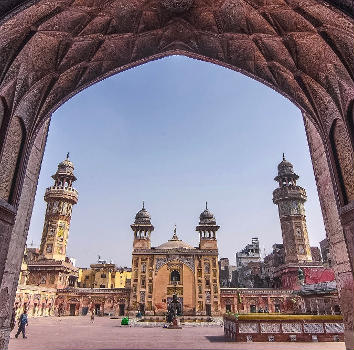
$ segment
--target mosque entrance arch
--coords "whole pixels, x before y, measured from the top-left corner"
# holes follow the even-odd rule
[[[102,79],[145,62],[169,55],[182,55],[211,62],[243,73],[269,86],[291,100],[302,111],[327,233],[329,238],[346,326],[346,340],[348,349],[353,347],[353,308],[354,166],[352,110],[354,92],[353,47],[354,20],[349,14],[352,6],[341,0],[326,1],[318,0],[297,1],[221,0],[210,1],[192,0],[183,2],[171,0],[112,0],[84,3],[70,0],[48,1],[5,0],[0,9],[0,160],[0,230],[1,234],[0,267],[0,335],[0,348],[6,348],[10,318],[35,192],[51,114],[73,95]]]

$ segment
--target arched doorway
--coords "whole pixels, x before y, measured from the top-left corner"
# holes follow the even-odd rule
[[[6,334],[0,340],[1,348],[6,347],[11,309],[14,299],[22,252],[25,244],[35,191],[51,113],[77,92],[108,76],[151,60],[170,55],[184,55],[218,64],[243,73],[269,86],[288,98],[302,110],[324,218],[336,267],[336,275],[341,295],[346,327],[347,348],[353,348],[353,265],[354,207],[354,157],[350,114],[354,92],[353,75],[353,18],[319,0],[289,3],[281,0],[269,3],[257,0],[224,0],[207,2],[200,0],[180,2],[169,0],[112,0],[85,3],[68,1],[52,2],[38,0],[33,2],[17,1],[25,5],[12,13],[7,2],[8,17],[2,17],[0,28],[0,156],[0,229],[1,235],[0,266],[0,302],[1,334]],[[340,0],[334,3],[341,8]]]

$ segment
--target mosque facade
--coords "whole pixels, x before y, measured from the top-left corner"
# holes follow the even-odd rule
[[[149,315],[164,315],[167,311],[167,307],[175,293],[182,306],[184,315],[203,315],[210,316],[220,314],[220,294],[217,239],[216,235],[219,228],[213,215],[206,206],[205,210],[200,215],[200,220],[195,230],[199,233],[199,245],[195,248],[178,238],[176,227],[172,236],[168,241],[156,247],[151,247],[151,235],[154,229],[149,212],[143,207],[136,215],[134,223],[131,225],[134,235],[132,258],[132,274],[130,304],[130,309],[133,314],[139,311],[143,314]]]

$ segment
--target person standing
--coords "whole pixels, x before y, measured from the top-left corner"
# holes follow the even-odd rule
[[[27,312],[25,309],[24,311],[21,315],[19,319],[18,325],[19,327],[17,332],[15,336],[17,339],[19,335],[22,331],[23,338],[27,338],[26,335],[25,331],[25,327],[28,326],[28,321]]]
[[[94,323],[95,314],[95,310],[93,310],[95,309],[91,310],[91,323]]]

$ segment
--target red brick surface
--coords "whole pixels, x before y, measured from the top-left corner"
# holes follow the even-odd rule
[[[87,349],[107,350],[120,349],[234,349],[271,350],[275,349],[288,350],[294,350],[298,349],[305,350],[345,350],[344,343],[239,343],[229,342],[223,337],[223,327],[185,327],[179,330],[171,330],[160,328],[120,327],[120,321],[107,318],[96,318],[94,324],[90,323],[89,317],[65,317],[61,318],[38,318],[29,320],[28,339],[14,338],[14,330],[11,334],[9,350],[54,350]]]

